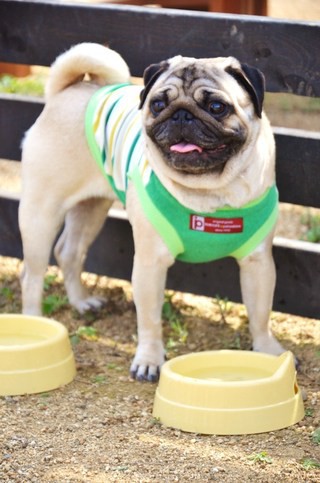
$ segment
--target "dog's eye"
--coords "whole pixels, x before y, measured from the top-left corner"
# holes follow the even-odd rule
[[[214,116],[219,116],[217,117],[224,115],[227,111],[227,105],[217,100],[214,101],[210,102],[208,107],[209,109],[210,114],[211,114]]]
[[[150,105],[151,112],[155,115],[159,114],[162,111],[166,108],[166,103],[164,100],[156,99],[157,100],[153,100]]]

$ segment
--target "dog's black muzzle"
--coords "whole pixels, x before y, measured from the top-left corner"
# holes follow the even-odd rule
[[[171,116],[155,124],[149,129],[148,134],[162,152],[166,161],[173,169],[184,172],[187,174],[201,174],[214,171],[222,171],[226,163],[233,155],[237,153],[245,141],[243,133],[226,132],[222,125],[207,122],[200,119],[187,109],[181,108],[171,114]]]

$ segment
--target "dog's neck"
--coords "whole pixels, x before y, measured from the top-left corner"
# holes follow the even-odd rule
[[[193,211],[200,213],[213,212],[218,209],[226,206],[239,207],[245,204],[253,198],[250,192],[250,188],[244,177],[235,183],[231,192],[230,187],[220,188],[212,190],[204,188],[205,189],[197,189],[191,188],[163,175],[160,171],[159,173],[156,173],[160,181],[167,190],[179,203]]]

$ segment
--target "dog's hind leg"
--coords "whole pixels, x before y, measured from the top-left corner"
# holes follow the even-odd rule
[[[68,212],[66,217],[64,229],[53,251],[64,276],[64,281],[68,296],[69,301],[81,314],[88,310],[98,310],[105,302],[104,298],[90,296],[81,281],[81,275],[89,247],[96,237],[102,226],[112,202],[105,198],[90,198],[79,203]]]
[[[49,259],[52,246],[57,233],[63,222],[64,215],[63,210],[59,210],[57,203],[50,203],[46,200],[42,202],[39,209],[39,199],[33,197],[31,192],[28,197],[23,197],[20,203],[19,212],[19,225],[23,243],[24,261],[24,265],[21,277],[22,299],[23,313],[33,315],[42,315],[42,304],[43,282]],[[35,189],[35,196],[38,194]]]

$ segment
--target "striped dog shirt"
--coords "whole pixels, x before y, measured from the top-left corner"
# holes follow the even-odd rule
[[[240,259],[248,255],[260,244],[273,228],[276,222],[278,210],[278,192],[275,185],[271,186],[262,196],[240,208],[225,207],[209,213],[197,213],[184,206],[173,197],[160,182],[144,155],[144,142],[142,136],[141,114],[138,108],[141,87],[127,84],[102,87],[92,96],[87,108],[85,126],[88,143],[93,156],[110,183],[113,190],[125,206],[126,200],[126,192],[129,180],[134,184],[145,215],[164,241],[172,255],[179,260],[188,262],[199,263],[211,261],[229,256]]]

